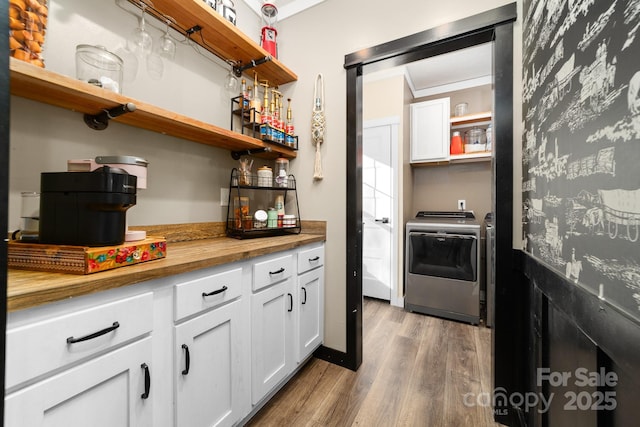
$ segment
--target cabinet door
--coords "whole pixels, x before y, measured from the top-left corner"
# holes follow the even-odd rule
[[[230,426],[240,418],[242,396],[238,394],[243,375],[240,356],[241,334],[239,327],[241,311],[240,300],[231,303],[204,314],[175,327],[176,364],[175,369],[176,404],[175,425],[195,427],[206,426]]]
[[[289,278],[282,282],[252,295],[252,401],[255,405],[272,389],[286,377],[292,369],[293,349],[293,318],[296,307],[293,293],[293,279]]]
[[[303,274],[298,277],[298,296],[299,300],[298,309],[298,340],[297,362],[299,363],[304,360],[323,342],[324,308],[324,268],[318,268]]]
[[[410,142],[411,150],[411,163],[447,159],[449,156],[449,135],[450,113],[450,98],[443,98],[412,104],[411,105],[411,138]]]
[[[61,427],[74,427],[153,426],[152,407],[153,391],[150,387],[153,367],[149,365],[151,358],[151,337],[142,340],[98,357],[13,393],[7,396],[5,402],[5,426],[10,427],[36,426]],[[147,398],[142,397],[147,388],[149,392]],[[149,381],[146,381],[146,373],[149,373]]]

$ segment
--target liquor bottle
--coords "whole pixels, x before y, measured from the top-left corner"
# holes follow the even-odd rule
[[[292,116],[291,104],[291,100],[292,99],[288,98],[288,103],[286,116],[285,135],[285,141],[287,145],[292,146],[294,145],[295,137],[294,139],[295,129],[294,124]]]
[[[253,93],[250,99],[250,106],[253,110],[251,121],[251,123],[261,123],[261,103],[258,91],[259,86],[257,76],[257,72],[254,72],[254,80]]]
[[[259,85],[264,86],[264,96],[262,105],[261,118],[261,122],[260,133],[261,139],[268,139],[269,127],[271,123],[272,118],[269,111],[269,106],[268,89],[269,91],[268,81],[265,81]]]
[[[267,139],[271,140],[275,140],[276,134],[275,136],[276,130],[275,126],[277,122],[277,118],[275,110],[275,94],[272,94],[272,96],[269,109],[269,113],[271,117],[271,122],[269,128],[268,126],[267,135]]]
[[[248,108],[249,104],[249,98],[247,89],[246,80],[243,78],[241,81],[241,90],[240,97],[241,95],[242,108]]]

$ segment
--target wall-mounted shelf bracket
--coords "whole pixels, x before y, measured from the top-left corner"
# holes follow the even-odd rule
[[[97,114],[93,115],[88,114],[84,114],[84,122],[91,128],[95,130],[103,130],[107,128],[110,120],[115,118],[123,114],[135,111],[137,106],[133,103],[130,102],[110,109],[105,109],[101,112]]]
[[[244,65],[240,65],[239,63],[232,68],[234,72],[237,77],[241,77],[242,73],[247,70],[272,60],[272,56],[269,55],[259,59],[251,60],[248,64]]]
[[[270,152],[272,151],[271,147],[261,147],[263,148],[251,149],[236,151],[231,151],[231,155],[234,160],[238,160],[244,155],[250,155],[257,154],[265,152]]]

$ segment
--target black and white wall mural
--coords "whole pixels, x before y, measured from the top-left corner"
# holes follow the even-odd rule
[[[524,0],[523,68],[523,233],[524,249],[573,281],[605,299],[640,320],[640,0]]]

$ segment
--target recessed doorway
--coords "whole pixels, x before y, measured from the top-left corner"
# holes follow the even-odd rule
[[[345,61],[347,84],[347,212],[347,270],[346,274],[347,298],[346,310],[347,334],[347,351],[343,359],[344,366],[356,370],[362,362],[362,279],[363,275],[362,248],[362,207],[363,75],[367,72],[373,72],[486,43],[493,42],[496,49],[492,65],[495,77],[494,100],[494,140],[504,142],[495,148],[493,166],[494,186],[500,181],[500,192],[496,192],[494,213],[496,270],[495,276],[496,290],[496,307],[508,302],[509,292],[507,284],[509,277],[512,246],[513,196],[513,23],[516,18],[516,3],[508,5],[426,31],[347,55]],[[495,385],[511,389],[509,376],[513,373],[517,358],[511,354],[515,351],[508,346],[509,322],[513,315],[508,309],[496,315],[495,326],[492,336],[500,358],[496,357],[494,363],[501,366],[500,372],[495,371]]]

